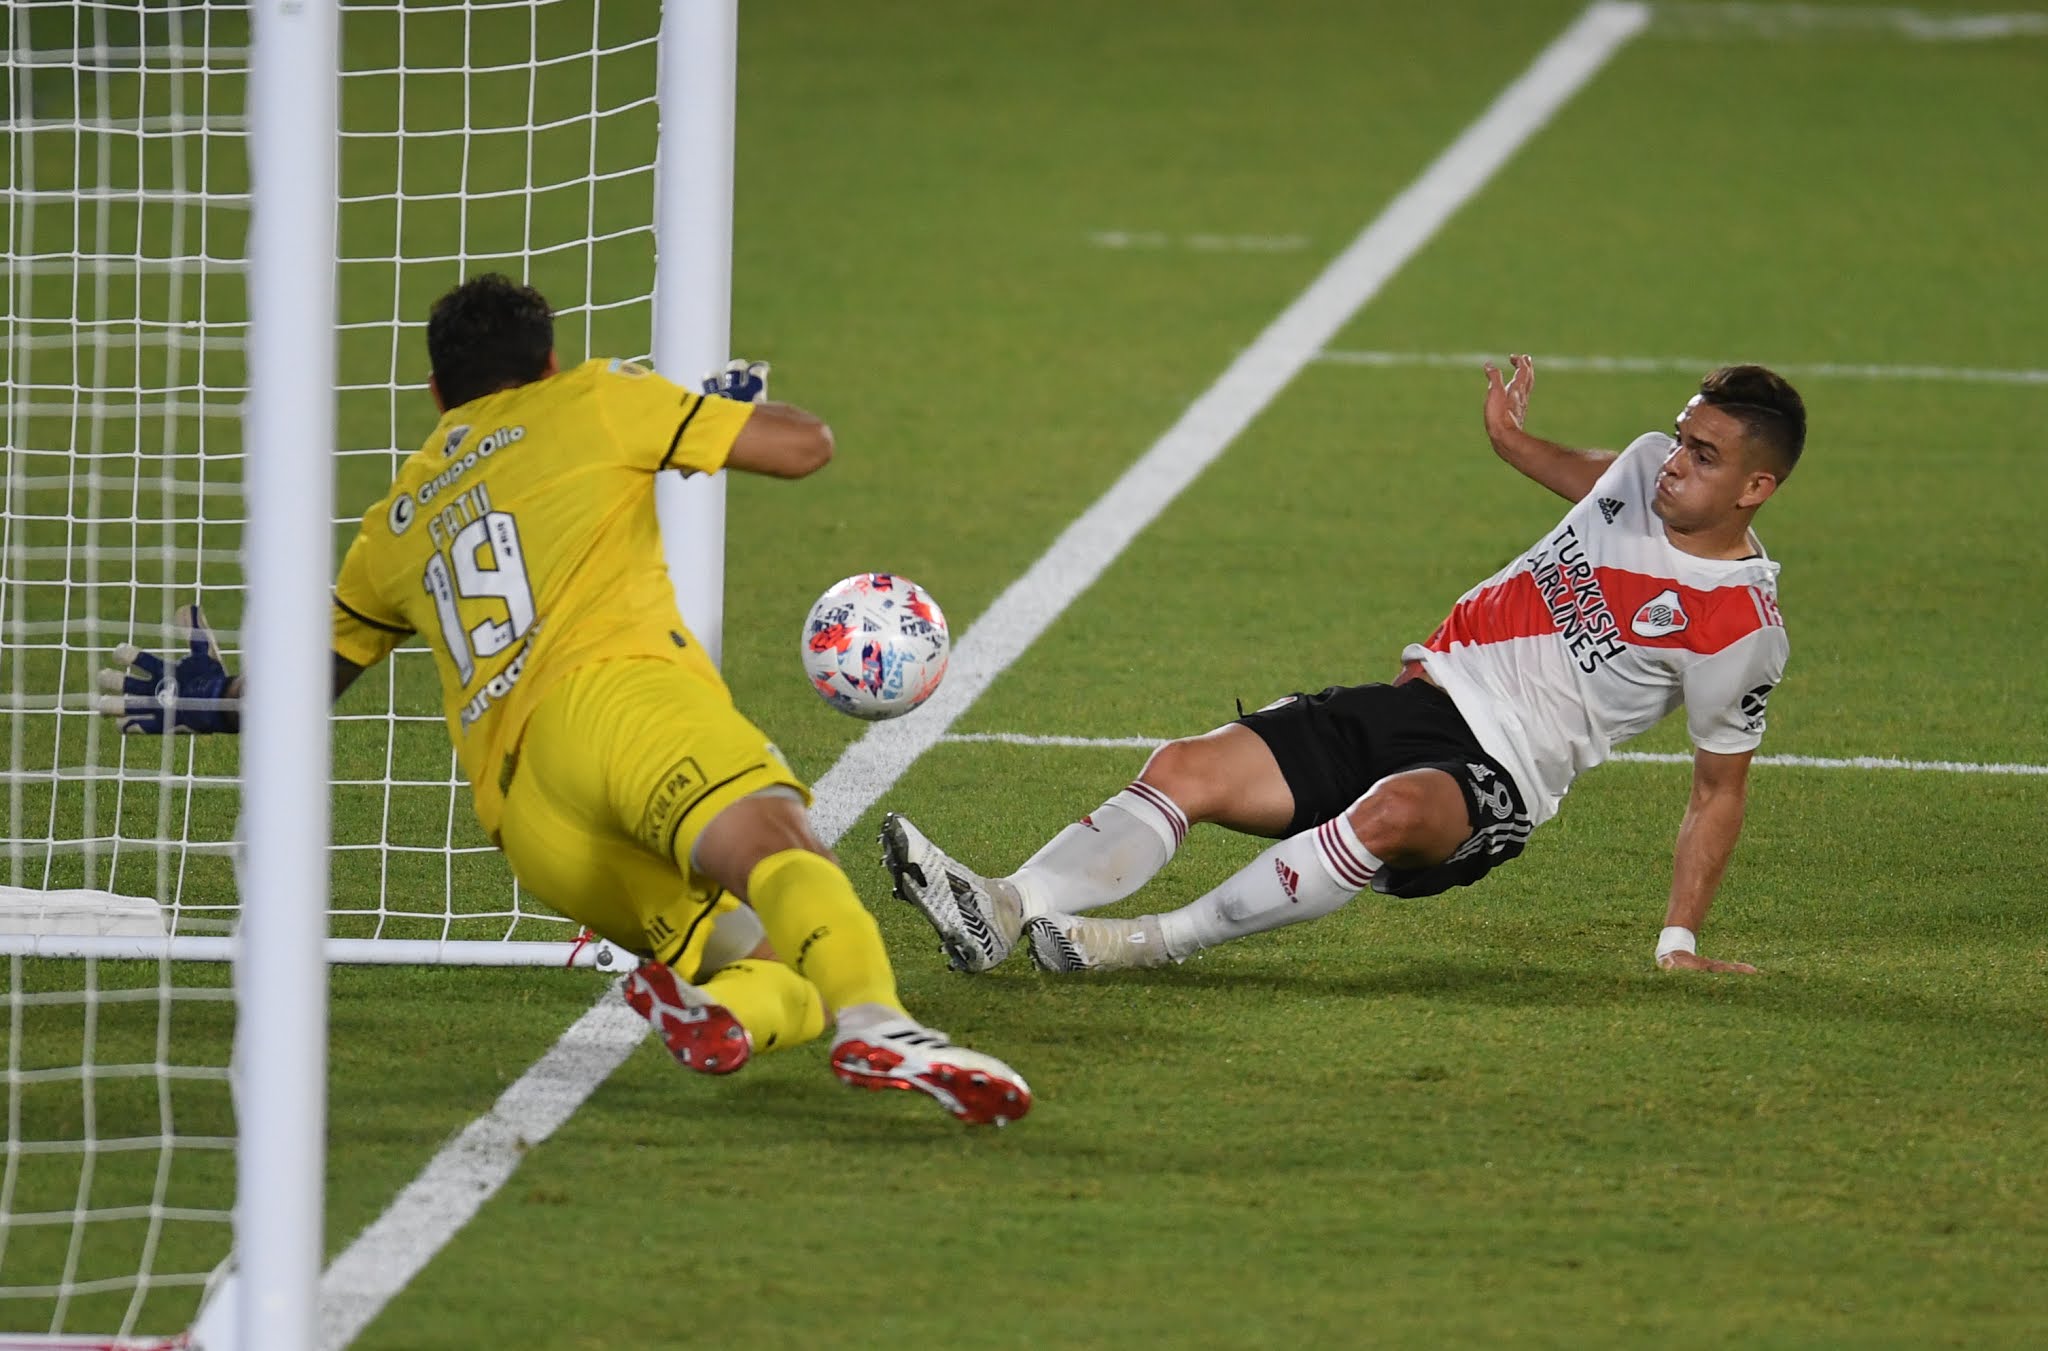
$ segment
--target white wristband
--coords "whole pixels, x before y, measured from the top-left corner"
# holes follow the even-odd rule
[[[1694,931],[1681,926],[1667,926],[1662,930],[1656,948],[1656,959],[1660,961],[1672,953],[1682,951],[1689,954],[1697,954],[1697,937]]]

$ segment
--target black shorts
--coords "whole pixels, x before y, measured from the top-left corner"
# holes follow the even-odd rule
[[[1418,678],[1398,685],[1378,684],[1327,688],[1318,694],[1292,694],[1237,720],[1259,735],[1273,753],[1293,796],[1296,812],[1285,833],[1290,837],[1343,814],[1380,779],[1407,770],[1430,768],[1448,772],[1463,792],[1473,833],[1447,862],[1424,869],[1383,868],[1373,877],[1373,890],[1397,897],[1421,897],[1472,884],[1498,864],[1519,856],[1533,827],[1521,794],[1504,767],[1483,751],[1449,694]]]

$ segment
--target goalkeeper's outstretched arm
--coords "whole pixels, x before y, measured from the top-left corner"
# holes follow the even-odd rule
[[[831,460],[835,445],[829,426],[817,416],[792,404],[761,403],[740,431],[729,452],[726,467],[732,470],[788,479],[802,478],[823,467]]]
[[[332,684],[331,699],[337,701],[342,695],[367,668],[360,666],[337,653],[332,653]],[[236,682],[239,693],[240,677],[236,677]]]
[[[343,694],[367,668],[360,666],[337,653],[332,653],[332,678],[331,699],[336,702]],[[228,697],[238,702],[242,698],[244,677],[236,675],[229,678]]]
[[[169,667],[163,658],[123,643],[112,653],[121,666],[103,669],[98,676],[100,713],[117,720],[123,733],[155,735],[178,731],[202,734],[238,734],[243,677],[226,671],[218,645],[197,604],[181,607],[175,617],[189,653]],[[335,652],[332,656],[332,697],[337,700],[366,669]]]
[[[724,466],[731,470],[787,479],[802,478],[820,469],[831,460],[835,445],[830,428],[821,418],[797,406],[767,400],[770,363],[736,358],[721,372],[708,377],[700,384],[705,393],[754,406],[755,412],[741,428],[730,449]]]

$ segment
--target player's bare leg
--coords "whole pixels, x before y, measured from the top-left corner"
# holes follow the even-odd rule
[[[791,795],[762,792],[725,808],[698,836],[691,863],[755,908],[771,942],[791,968],[816,987],[836,1023],[830,1061],[835,1075],[850,1086],[921,1091],[965,1123],[999,1125],[1026,1115],[1032,1099],[1024,1078],[998,1059],[951,1043],[945,1035],[916,1021],[903,1007],[878,929],[828,850],[813,835],[801,803]]]
[[[1230,724],[1203,735],[1169,742],[1155,751],[1137,780],[1061,832],[1008,877],[985,877],[949,856],[905,818],[891,813],[882,827],[883,860],[899,896],[919,909],[939,934],[950,965],[962,971],[982,971],[1005,959],[1032,918],[1053,913],[1074,914],[1116,903],[1137,891],[1172,860],[1192,823],[1210,822],[1248,833],[1276,835],[1293,816],[1293,798],[1264,739],[1239,724]]]
[[[1164,794],[1193,823],[1216,824],[1241,833],[1272,837],[1283,831],[1295,813],[1294,797],[1265,739],[1241,723],[1230,723],[1202,735],[1168,742],[1153,752],[1139,780]]]
[[[1026,929],[1034,961],[1045,969],[1068,972],[1158,965],[1181,960],[1215,944],[1333,913],[1370,884],[1380,867],[1423,868],[1446,861],[1471,833],[1469,814],[1458,783],[1441,770],[1419,769],[1383,778],[1344,815],[1276,843],[1214,890],[1177,911],[1131,919],[1089,919],[1058,913],[1033,917]]]

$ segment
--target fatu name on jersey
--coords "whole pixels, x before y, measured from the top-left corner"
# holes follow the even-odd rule
[[[1651,505],[1655,481],[1674,440],[1653,432],[1635,440],[1561,522],[1519,559],[1463,596],[1430,639],[1405,650],[1452,697],[1483,747],[1512,772],[1536,824],[1552,817],[1573,779],[1683,703],[1694,746],[1717,754],[1749,751],[1761,744],[1768,696],[1783,676],[1789,648],[1776,598],[1778,566],[1761,552],[1740,560],[1703,559],[1673,547]]]

